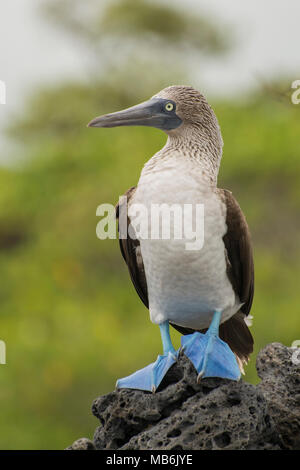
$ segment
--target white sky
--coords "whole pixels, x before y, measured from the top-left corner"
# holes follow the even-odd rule
[[[243,0],[202,0],[197,2],[198,8],[202,5],[216,17],[233,26],[238,38],[234,51],[230,56],[211,64],[206,70],[204,77],[208,84],[208,88],[214,93],[228,94],[234,92],[238,89],[245,90],[255,85],[262,79],[266,80],[282,76],[300,77],[300,0],[253,0],[249,1]]]
[[[289,75],[295,79],[300,79],[300,0],[216,0],[185,0],[186,7],[202,10],[223,23],[231,24],[238,38],[234,52],[221,59],[207,61],[201,72],[203,83],[202,90],[208,94],[229,95],[237,91],[242,92],[254,86],[258,80],[284,75]],[[0,80],[5,81],[7,89],[6,105],[0,104],[0,131],[14,113],[22,112],[23,98],[37,86],[74,74],[81,77],[85,75],[86,63],[78,44],[48,23],[38,14],[37,9],[42,0],[2,0],[0,7]],[[0,161],[5,159],[3,136],[0,142]]]

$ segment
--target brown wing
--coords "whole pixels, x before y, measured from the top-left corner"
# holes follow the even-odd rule
[[[243,372],[243,363],[247,363],[250,355],[253,351],[253,338],[244,319],[249,314],[252,304],[254,292],[254,267],[251,240],[250,234],[246,220],[237,202],[230,191],[226,190],[218,190],[226,206],[226,219],[227,231],[223,239],[226,251],[227,269],[227,274],[233,286],[234,290],[243,304],[239,311],[231,318],[220,326],[220,337],[228,344],[238,357],[241,369]]]
[[[144,267],[140,249],[140,242],[131,238],[128,233],[128,229],[129,221],[126,208],[125,201],[124,202],[118,203],[116,207],[116,216],[119,221],[120,226],[120,218],[122,211],[126,211],[124,214],[125,219],[127,222],[126,232],[128,237],[123,239],[119,238],[120,249],[129,271],[132,282],[139,296],[148,309],[148,297],[147,286]],[[137,187],[132,187],[123,195],[127,197],[127,207]]]
[[[226,190],[219,190],[220,194],[223,198],[227,211],[226,217],[227,231],[223,239],[224,241],[227,257],[227,273],[235,291],[243,304],[241,310],[245,315],[249,314],[252,305],[254,290],[254,269],[251,239],[247,223],[245,218],[237,202],[230,191]]]

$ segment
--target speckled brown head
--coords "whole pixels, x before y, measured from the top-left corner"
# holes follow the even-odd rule
[[[174,85],[176,86],[170,86],[164,89],[154,96],[153,99],[162,99],[167,101],[171,101],[174,106],[174,111],[181,120],[183,126],[200,126],[211,121],[216,121],[215,115],[204,96],[197,90],[188,86]]]

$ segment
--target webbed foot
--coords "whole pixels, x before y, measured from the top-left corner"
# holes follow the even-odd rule
[[[178,356],[178,350],[173,352],[169,352],[163,355],[159,355],[156,361],[152,363],[144,368],[135,372],[129,376],[124,378],[119,379],[116,384],[116,388],[126,388],[150,391],[154,393],[160,384],[167,372],[171,367],[177,360]]]
[[[239,380],[241,376],[240,369],[235,356],[228,344],[219,338],[218,331],[221,314],[220,312],[216,312],[210,327],[205,334],[197,332],[181,337],[181,344],[183,352],[192,362],[198,373],[198,382],[205,377],[217,377],[234,380]]]

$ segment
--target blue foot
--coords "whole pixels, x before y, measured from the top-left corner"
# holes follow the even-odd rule
[[[197,332],[190,335],[182,336],[181,341],[182,349],[184,353],[192,362],[198,373],[198,383],[202,378],[209,377],[217,377],[234,380],[240,380],[241,374],[235,355],[227,344],[218,337],[218,330],[221,312],[216,312],[214,318],[208,331],[204,334]]]
[[[155,392],[167,372],[178,359],[179,352],[175,350],[172,344],[169,331],[169,324],[167,320],[159,325],[162,339],[164,354],[158,356],[157,360],[144,368],[139,370],[127,377],[118,380],[116,384],[116,388],[125,388],[136,389]]]
[[[124,378],[119,379],[116,384],[116,388],[123,388],[136,389],[141,390],[150,391],[154,393],[160,384],[167,372],[171,367],[177,360],[178,356],[178,350],[173,352],[169,352],[166,354],[158,356],[157,360],[144,368],[135,372],[129,376]]]

